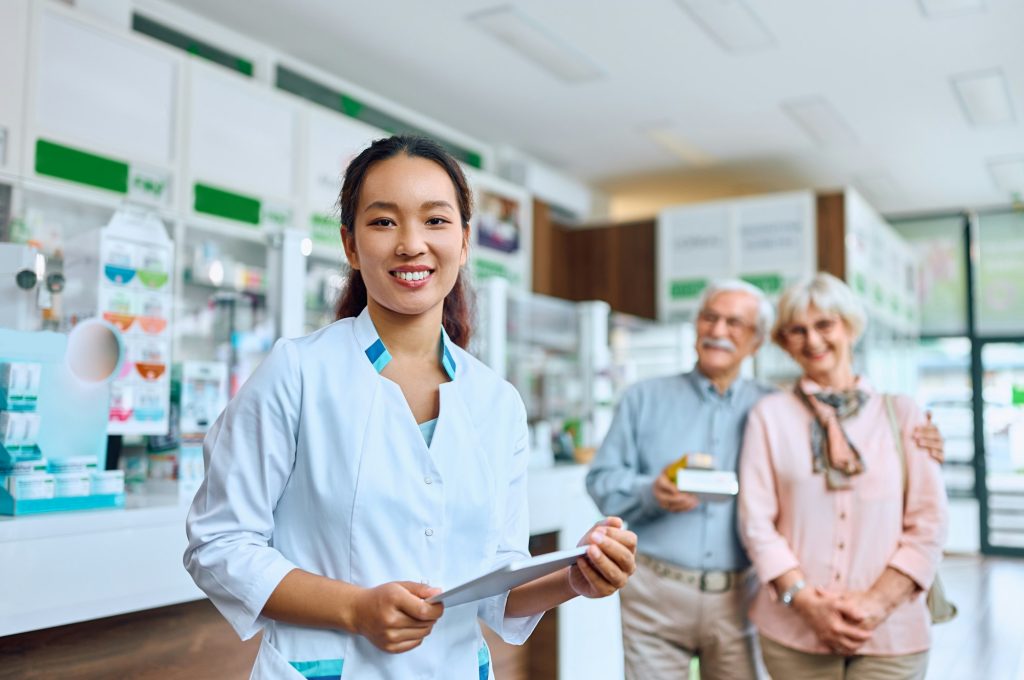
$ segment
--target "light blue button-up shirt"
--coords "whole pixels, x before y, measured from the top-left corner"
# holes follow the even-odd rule
[[[773,391],[773,387],[739,378],[721,395],[710,380],[695,370],[686,374],[647,380],[632,386],[623,396],[608,434],[597,454],[587,477],[588,491],[603,513],[623,517],[639,537],[638,552],[688,569],[734,571],[744,569],[750,564],[737,535],[735,501],[704,502],[689,512],[669,513],[660,507],[654,497],[652,485],[664,468],[685,453],[701,452],[712,455],[716,469],[736,470],[748,412],[761,397]]]

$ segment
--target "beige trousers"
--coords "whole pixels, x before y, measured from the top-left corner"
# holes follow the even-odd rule
[[[787,680],[921,680],[925,678],[928,662],[928,652],[895,656],[861,656],[845,657],[837,655],[808,653],[792,649],[762,636],[760,640],[764,661],[772,677]]]
[[[700,664],[700,680],[745,680],[765,677],[760,659],[755,632],[745,616],[757,585],[751,573],[730,590],[720,593],[702,592],[699,588],[657,574],[644,564],[638,564],[637,569],[620,593],[626,680],[688,680],[691,658],[698,656]]]

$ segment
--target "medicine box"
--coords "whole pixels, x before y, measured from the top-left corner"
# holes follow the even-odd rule
[[[693,494],[706,501],[725,501],[735,497],[738,492],[738,480],[735,472],[686,468],[678,471],[676,478],[677,488],[681,491]]]

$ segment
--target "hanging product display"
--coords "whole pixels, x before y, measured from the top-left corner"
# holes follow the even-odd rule
[[[109,434],[166,434],[168,425],[171,332],[169,320],[173,302],[170,281],[173,264],[173,246],[160,219],[150,212],[126,208],[118,211],[105,228],[87,233],[67,241],[65,275],[69,282],[65,300],[65,313],[72,322],[95,316],[101,317],[118,328],[123,336],[127,356],[112,384],[108,430]]]

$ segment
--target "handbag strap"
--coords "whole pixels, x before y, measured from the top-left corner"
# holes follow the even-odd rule
[[[908,485],[908,467],[906,453],[902,436],[901,430],[899,426],[893,395],[889,394],[884,394],[883,396],[893,436],[900,459],[901,465],[902,480],[904,504],[905,504]]]

